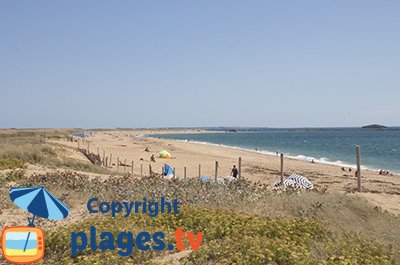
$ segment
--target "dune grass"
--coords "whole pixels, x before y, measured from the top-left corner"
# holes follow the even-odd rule
[[[0,130],[0,158],[5,159],[17,159],[27,163],[45,163],[54,158],[57,157],[55,150],[51,145],[47,143],[47,137],[66,137],[66,135],[58,133],[58,131],[47,131],[46,130],[47,134],[40,130],[37,131],[33,130]]]
[[[46,231],[46,240],[47,248],[44,264],[110,264],[153,264],[155,258],[170,255],[169,251],[136,251],[129,257],[121,258],[115,250],[102,253],[88,250],[72,259],[70,250],[71,232],[86,231],[90,225],[95,225],[100,231],[111,231],[117,234],[123,231],[164,231],[168,236],[168,242],[173,242],[172,232],[179,226],[190,231],[203,231],[205,236],[201,249],[182,258],[181,263],[186,264],[375,264],[398,264],[400,260],[400,221],[399,217],[375,207],[365,200],[352,194],[314,192],[287,192],[279,194],[271,191],[263,185],[244,181],[228,185],[202,184],[194,179],[171,181],[154,178],[115,177],[104,180],[97,178],[88,178],[79,174],[65,172],[61,174],[37,175],[23,181],[24,185],[44,185],[73,209],[78,201],[84,205],[90,197],[97,197],[103,201],[133,201],[142,200],[144,196],[149,200],[157,200],[162,196],[169,199],[178,198],[182,203],[182,212],[177,215],[160,215],[155,218],[144,215],[133,215],[128,218],[104,216],[93,217],[89,214],[82,214],[85,220],[69,226]]]
[[[47,238],[48,247],[46,261],[54,264],[58,261],[63,261],[63,264],[151,264],[155,257],[168,254],[166,251],[140,251],[136,249],[130,257],[120,257],[116,251],[98,252],[91,251],[89,247],[75,258],[68,256],[70,252],[70,231],[82,231],[89,235],[89,226],[95,226],[101,230],[97,232],[108,231],[116,235],[122,231],[129,231],[137,234],[142,231],[153,233],[157,231],[162,231],[167,235],[166,244],[175,243],[173,235],[176,228],[180,227],[185,231],[204,231],[203,243],[199,251],[195,251],[181,260],[181,264],[317,264],[321,263],[332,264],[390,264],[395,261],[390,251],[381,245],[354,234],[333,233],[321,222],[314,218],[285,217],[277,218],[267,218],[260,216],[247,214],[236,211],[215,209],[202,207],[184,207],[178,215],[163,215],[153,218],[143,214],[125,218],[121,216],[114,218],[95,218],[49,234]],[[97,242],[101,241],[97,237]]]
[[[71,131],[72,130],[57,130],[43,129],[41,130],[0,130],[0,170],[7,169],[26,168],[26,163],[33,164],[38,164],[55,168],[63,168],[96,173],[105,174],[112,174],[110,170],[94,165],[89,162],[82,161],[75,159],[65,157],[59,154],[62,147],[56,145],[48,142],[49,139],[59,139],[66,138]]]
[[[26,167],[25,163],[22,161],[18,159],[12,158],[4,158],[0,159],[0,170],[9,169],[25,169]]]
[[[0,174],[0,186],[1,188],[4,184],[5,185],[10,182],[22,182],[25,178],[25,170],[23,169],[14,169],[2,174]],[[3,194],[7,194],[6,190],[5,192],[4,190]]]

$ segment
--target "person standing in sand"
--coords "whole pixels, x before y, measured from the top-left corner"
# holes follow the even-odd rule
[[[234,164],[233,167],[231,171],[231,176],[232,176],[236,179],[238,174],[238,170]]]

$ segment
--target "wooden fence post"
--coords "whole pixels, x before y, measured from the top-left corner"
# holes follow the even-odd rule
[[[186,179],[187,178],[186,173],[186,165],[184,168],[184,179]]]
[[[124,161],[124,174],[126,170],[126,158]]]
[[[110,154],[109,165],[111,168],[112,164],[112,154]]]
[[[149,164],[149,176],[153,175],[152,174],[152,171],[151,164]]]
[[[88,140],[87,147],[87,152],[89,155],[90,151],[90,143]]]
[[[103,165],[105,165],[107,168],[107,164],[105,162],[105,152],[103,149],[103,161],[102,159]]]
[[[358,144],[356,147],[356,155],[357,171],[356,173],[357,179],[358,192],[362,192],[361,183],[361,166],[360,151],[360,147]]]
[[[215,182],[217,182],[218,172],[218,161],[216,161],[215,164]]]
[[[241,169],[242,159],[243,158],[239,157],[238,165],[239,175],[238,177],[240,180],[242,175],[241,174]]]
[[[105,160],[106,168],[107,166],[108,162],[107,164],[108,160],[108,155]]]
[[[134,171],[134,161],[132,161],[131,164],[131,173],[133,177]]]
[[[176,178],[175,167],[173,167],[173,178]]]
[[[280,155],[280,167],[281,181],[281,185],[283,185],[284,171],[284,156],[282,152]]]
[[[199,179],[201,176],[201,164],[199,164],[199,168],[198,170],[199,172],[198,171],[199,175]]]

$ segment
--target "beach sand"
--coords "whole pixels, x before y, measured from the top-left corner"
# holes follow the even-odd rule
[[[218,177],[229,176],[233,165],[238,165],[238,158],[242,157],[242,177],[252,181],[265,183],[272,186],[275,181],[280,179],[280,156],[268,155],[226,147],[154,138],[142,138],[141,135],[150,134],[166,133],[166,130],[128,130],[126,131],[98,131],[95,137],[88,138],[79,144],[81,148],[87,148],[89,143],[90,152],[97,153],[97,149],[102,159],[104,151],[109,160],[112,153],[112,170],[117,171],[117,159],[125,164],[130,165],[134,162],[133,175],[140,176],[142,167],[144,176],[149,173],[150,164],[154,173],[161,173],[164,162],[174,168],[178,178],[183,178],[185,166],[187,170],[187,177],[199,177],[199,165],[201,165],[201,174],[215,178],[215,161],[218,161]],[[376,205],[396,214],[400,214],[400,176],[394,175],[382,176],[373,171],[362,170],[362,193],[355,192],[357,187],[357,180],[354,175],[354,169],[350,172],[342,170],[340,166],[312,163],[304,161],[286,158],[284,162],[285,177],[294,172],[305,176],[313,183],[315,188],[320,190],[325,189],[329,192],[334,191],[354,193],[366,198]],[[70,148],[67,154],[71,157],[84,160],[85,159],[77,150],[78,142],[59,141],[56,142]],[[164,159],[158,158],[158,154],[162,149],[170,152],[174,159]],[[203,131],[195,130],[175,131],[181,133],[198,133]],[[118,173],[124,173],[124,166],[119,166]],[[156,158],[156,162],[151,162],[150,158],[153,153]],[[125,173],[131,172],[131,167],[125,167]],[[144,152],[146,147],[150,148],[150,152]],[[176,132],[169,129],[169,133]]]

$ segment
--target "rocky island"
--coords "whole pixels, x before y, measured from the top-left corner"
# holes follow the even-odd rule
[[[376,124],[373,124],[369,125],[363,126],[360,128],[367,129],[388,129],[388,127],[381,125]]]

